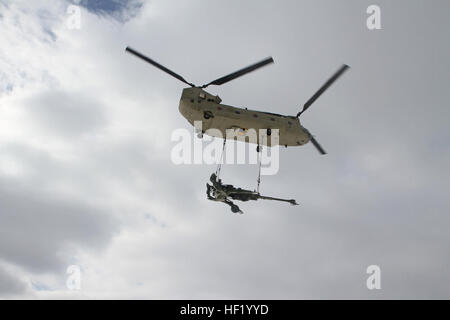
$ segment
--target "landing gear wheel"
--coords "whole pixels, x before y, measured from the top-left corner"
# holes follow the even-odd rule
[[[261,152],[262,148],[262,147],[258,145],[256,148],[256,150],[257,152]]]
[[[271,128],[268,128],[267,131],[267,136],[271,136]]]
[[[231,211],[234,213],[239,213],[243,214],[242,213],[240,209],[238,206],[233,204],[232,206],[231,204]]]
[[[197,135],[198,138],[201,139],[203,138],[203,135],[204,131],[200,131],[202,132],[198,132]]]

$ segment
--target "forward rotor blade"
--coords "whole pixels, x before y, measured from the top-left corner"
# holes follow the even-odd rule
[[[321,146],[316,139],[312,136],[311,135],[310,140],[311,142],[319,152],[323,155],[327,154],[326,153],[326,152]]]
[[[242,69],[239,70],[228,75],[222,77],[202,86],[202,88],[205,88],[210,85],[221,85],[225,83],[235,79],[246,74],[264,66],[270,63],[273,63],[274,61],[272,57],[269,57],[259,62]]]
[[[146,56],[129,47],[126,47],[126,51],[151,64],[161,70],[167,73],[175,78],[192,87],[195,87],[195,85],[186,81],[183,77],[172,71]]]
[[[349,66],[344,64],[316,93],[304,104],[303,109],[303,110],[298,113],[297,116],[298,117],[312,105],[329,87],[349,68]]]

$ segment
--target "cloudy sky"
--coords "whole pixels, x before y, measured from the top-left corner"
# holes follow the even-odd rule
[[[44,299],[49,298],[227,299],[290,298],[450,298],[450,228],[449,119],[450,82],[449,1],[331,1],[210,1],[196,0],[50,1],[0,0],[0,298]],[[183,84],[124,52],[128,44],[200,85],[270,55],[274,57],[275,64],[220,87],[208,88],[227,104],[286,114],[296,114],[301,106],[343,62],[352,68],[302,116],[302,124],[313,132],[329,154],[323,157],[310,145],[280,150],[280,169],[277,175],[262,177],[261,193],[294,198],[301,204],[297,207],[275,202],[242,203],[243,215],[231,214],[228,207],[206,200],[205,185],[215,165],[174,165],[169,157],[175,144],[170,138],[174,129],[191,127],[177,110]],[[223,166],[222,180],[251,189],[256,185],[257,165]],[[381,269],[381,290],[366,289],[366,267],[377,264]],[[372,4],[380,5],[382,30],[366,29],[367,7]],[[80,291],[67,290],[67,269],[71,265],[80,265],[82,278]],[[80,29],[71,29],[69,4],[80,5]]]

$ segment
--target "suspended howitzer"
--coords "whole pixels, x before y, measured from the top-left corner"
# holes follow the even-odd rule
[[[273,197],[265,196],[262,195],[258,192],[235,187],[232,185],[228,185],[222,184],[222,180],[218,179],[215,173],[213,173],[210,178],[212,185],[206,183],[207,189],[207,196],[209,200],[222,202],[228,204],[231,208],[232,212],[238,213],[243,213],[238,206],[233,203],[229,198],[240,201],[248,201],[253,200],[255,201],[259,199],[281,201],[290,203],[292,205],[299,205],[294,199],[285,199]]]

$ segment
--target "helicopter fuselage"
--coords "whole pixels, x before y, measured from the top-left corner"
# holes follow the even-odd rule
[[[234,129],[244,136],[250,129],[254,129],[257,133],[257,141],[250,139],[246,142],[269,146],[279,145],[284,146],[300,146],[309,142],[310,136],[307,130],[301,126],[299,119],[293,116],[289,116],[240,108],[222,104],[220,98],[211,94],[200,88],[196,87],[183,89],[182,95],[180,100],[179,109],[180,113],[187,119],[190,124],[194,126],[196,121],[201,121],[202,129],[203,133],[211,136],[230,139],[235,139],[236,137],[227,135],[227,129]],[[260,136],[261,131],[269,137],[274,129],[279,129],[279,140],[268,137],[264,139]]]

